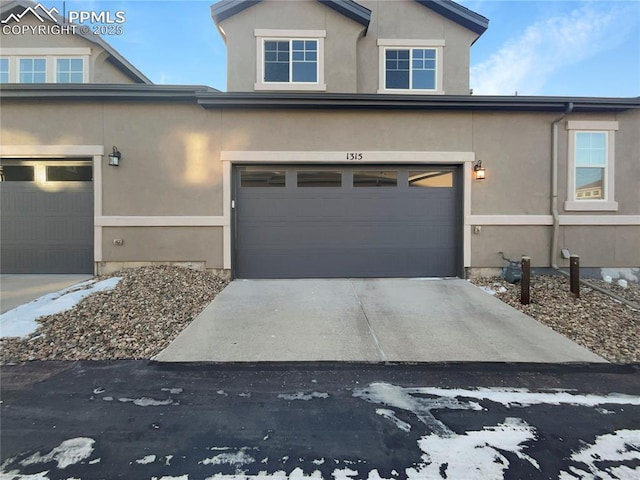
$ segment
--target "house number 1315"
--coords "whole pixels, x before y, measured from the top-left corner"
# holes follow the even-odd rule
[[[346,159],[349,160],[362,160],[363,158],[363,153],[357,152],[350,152],[346,154]]]

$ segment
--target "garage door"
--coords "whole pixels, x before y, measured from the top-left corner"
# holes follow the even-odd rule
[[[303,167],[286,166],[258,167],[242,166],[235,169],[234,273],[239,278],[403,277],[454,276],[461,274],[461,208],[458,167],[399,166],[346,168],[341,166]]]
[[[92,167],[90,161],[44,160],[15,160],[1,159],[0,164],[2,169],[0,193],[1,197],[0,218],[1,261],[0,268],[1,273],[93,273],[93,196]]]

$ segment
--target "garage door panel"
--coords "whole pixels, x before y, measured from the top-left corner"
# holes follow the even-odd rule
[[[4,273],[93,273],[93,185],[91,181],[47,182],[43,170],[47,168],[47,160],[20,160],[28,163],[36,171],[41,172],[28,181],[7,180],[2,182],[1,190],[0,223],[0,240],[2,247],[0,254],[0,270]],[[73,164],[90,168],[91,161],[83,162],[73,160]],[[3,160],[2,165],[15,165],[17,161],[11,160],[7,162]],[[56,166],[65,160],[56,160]]]
[[[353,187],[353,167],[326,167],[328,171],[342,170],[342,187],[297,187],[296,172],[300,167],[279,167],[287,170],[287,188],[269,189],[243,188],[236,182],[235,275],[242,278],[374,277],[456,276],[459,272],[459,239],[461,215],[456,184],[446,188],[410,187],[408,169],[396,166],[380,169],[397,172],[397,185],[381,187]],[[377,174],[385,180],[395,174]],[[456,169],[450,168],[451,179]],[[429,174],[429,166],[423,171]]]

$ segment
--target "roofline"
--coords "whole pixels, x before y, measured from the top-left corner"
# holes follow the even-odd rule
[[[318,0],[319,2],[353,20],[368,28],[371,18],[371,10],[351,0],[344,0],[340,1],[332,0]]]
[[[98,101],[179,101],[197,104],[206,109],[289,109],[326,110],[411,110],[434,111],[518,111],[541,112],[564,112],[569,104],[573,104],[573,112],[619,112],[632,109],[640,109],[640,97],[625,98],[603,97],[571,97],[443,95],[433,96],[417,95],[297,93],[278,93],[264,92],[235,93],[221,92],[207,86],[189,85],[100,84],[2,84],[0,88],[0,100],[31,100]]]
[[[97,84],[0,84],[0,100],[5,101],[10,99],[27,100],[42,100],[79,101],[83,102],[90,101],[149,101],[197,103],[197,93],[213,93],[218,91],[210,87],[198,85],[165,85],[143,84]]]
[[[415,0],[420,4],[467,28],[480,36],[488,29],[489,19],[463,6],[458,4],[451,0]]]
[[[489,19],[451,0],[414,0],[418,3],[469,29],[478,35],[482,35],[488,29]],[[316,0],[319,2],[363,25],[368,28],[371,18],[371,10],[353,0]],[[262,1],[263,0],[221,0],[211,6],[211,15],[216,25],[230,17]]]
[[[371,11],[353,0],[316,0],[319,2],[368,28],[371,17]],[[261,2],[263,0],[222,0],[210,6],[212,18],[217,26],[221,22],[240,12]]]
[[[147,77],[101,37],[90,33],[84,33],[78,28],[75,35],[83,38],[91,43],[98,45],[108,52],[111,60],[119,70],[123,71],[128,76],[139,83],[148,84],[154,83]],[[36,6],[38,4],[30,0],[14,0],[0,5],[0,15],[19,7],[27,8]],[[58,14],[54,14],[56,24],[63,26],[69,24],[65,18]]]

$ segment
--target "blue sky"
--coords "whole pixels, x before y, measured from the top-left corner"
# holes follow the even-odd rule
[[[512,95],[517,91],[519,95],[560,95],[606,97],[640,97],[640,0],[460,0],[459,3],[489,18],[489,28],[471,48],[471,86],[476,94]],[[217,0],[163,0],[87,0],[81,1],[66,1],[66,10],[125,11],[126,17],[122,35],[103,36],[109,43],[155,83],[207,85],[222,90],[226,89],[226,48],[211,18],[209,6]],[[62,1],[43,0],[43,5],[56,7],[62,12]]]

